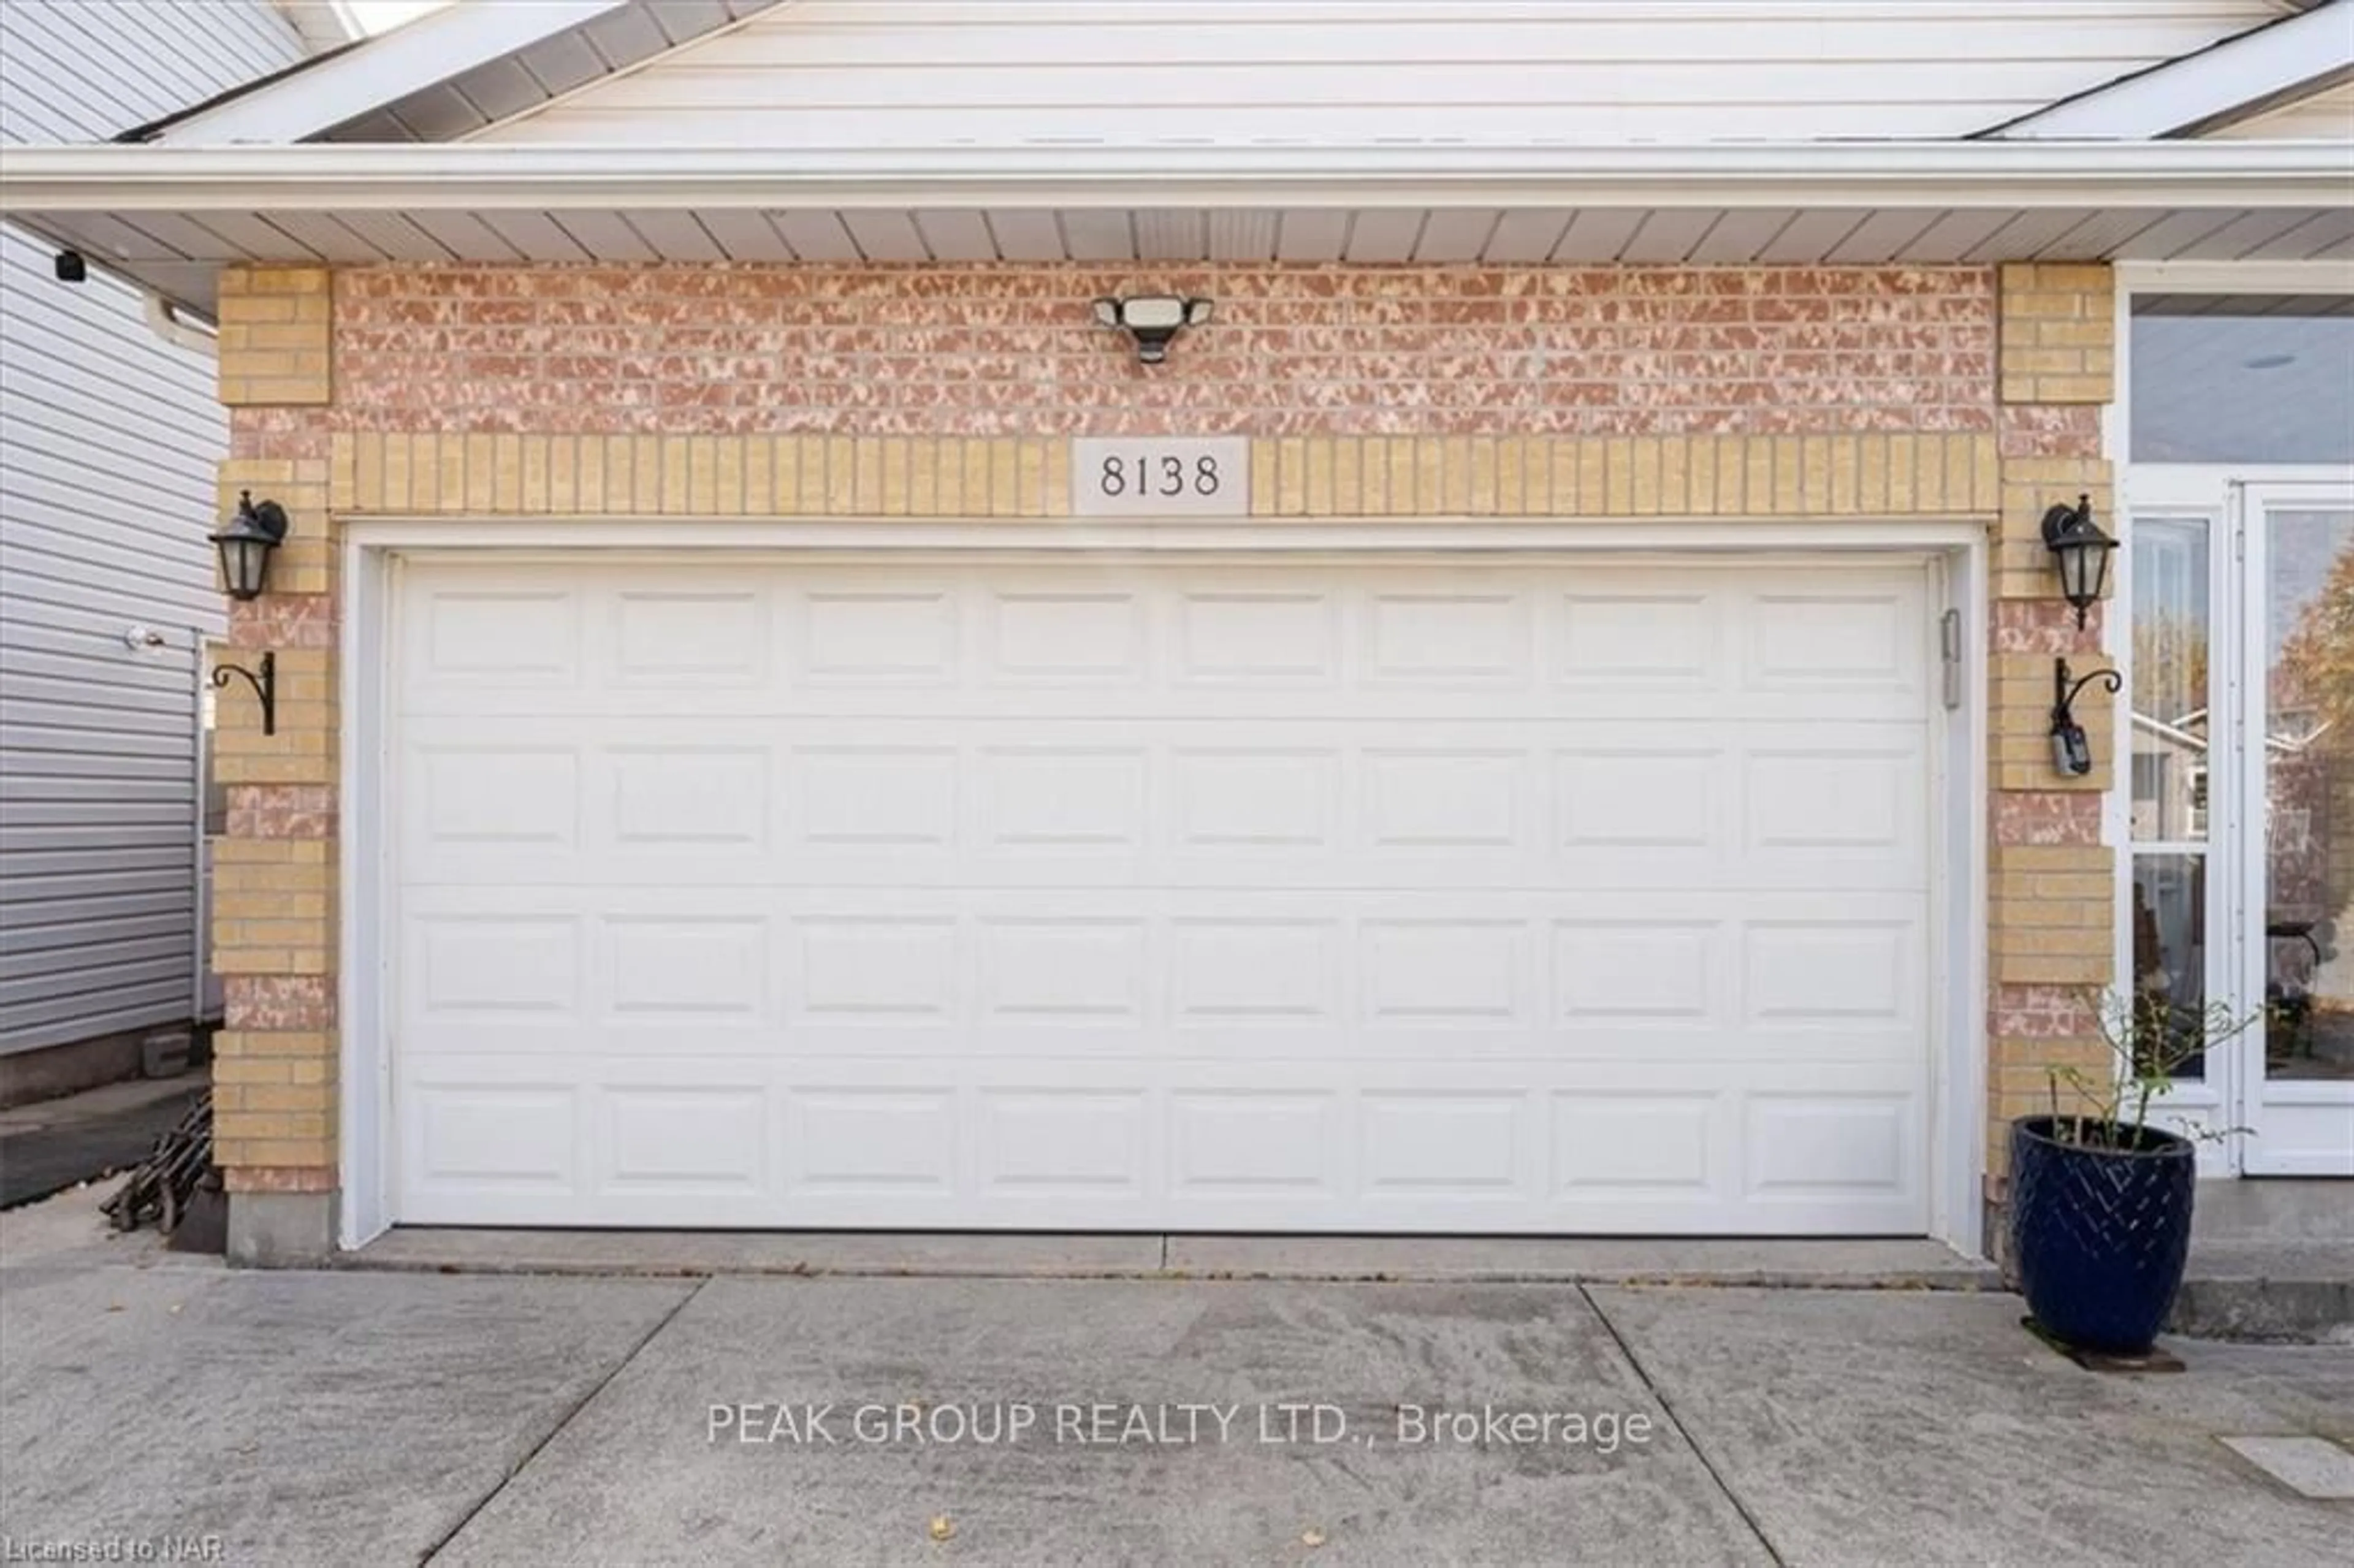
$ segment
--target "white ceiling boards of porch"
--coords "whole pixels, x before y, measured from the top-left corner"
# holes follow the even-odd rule
[[[477,133],[483,142],[624,145],[847,146],[1238,143],[1603,144],[1964,136],[2278,18],[2271,0],[1197,0],[1181,7],[1147,0],[805,0],[767,11],[671,54]]]

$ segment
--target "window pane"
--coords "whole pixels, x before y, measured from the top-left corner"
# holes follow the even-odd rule
[[[2133,956],[2136,1015],[2154,1036],[2161,1022],[2177,1032],[2195,1034],[2202,1026],[2206,1008],[2205,866],[2203,854],[2137,853],[2133,857]],[[2175,1067],[2173,1076],[2185,1081],[2203,1078],[2203,1054]]]
[[[2267,606],[2265,938],[2267,1075],[2274,1078],[2354,1078],[2354,510],[2314,509],[2267,512]]]
[[[2131,321],[2130,457],[2139,462],[2313,463],[2354,461],[2354,296],[2143,295],[2134,298]]]
[[[2137,842],[2203,842],[2206,833],[2208,779],[2209,559],[2210,522],[2206,519],[2135,518],[2133,522],[2131,834]]]

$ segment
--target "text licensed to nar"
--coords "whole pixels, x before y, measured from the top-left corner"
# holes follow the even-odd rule
[[[1329,1402],[918,1401],[719,1402],[707,1406],[705,1441],[715,1446],[801,1448],[935,1446],[1182,1447],[1237,1445],[1279,1447],[1447,1449],[1584,1448],[1605,1456],[1651,1443],[1657,1427],[1649,1413],[1530,1408],[1494,1403],[1449,1406],[1403,1403],[1372,1414]]]

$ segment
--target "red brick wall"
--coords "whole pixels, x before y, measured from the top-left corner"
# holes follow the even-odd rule
[[[1868,268],[1529,270],[1323,267],[1095,268],[440,267],[345,270],[335,281],[333,428],[396,431],[780,432],[987,436],[1142,433],[1515,435],[1993,431],[1997,297],[1991,270]],[[1215,321],[1187,334],[1164,366],[1140,367],[1122,336],[1093,324],[1092,299],[1141,289],[1204,295],[1215,301]]]

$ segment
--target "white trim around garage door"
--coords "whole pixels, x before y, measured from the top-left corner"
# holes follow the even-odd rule
[[[1809,555],[1905,554],[1940,563],[1946,607],[1958,612],[1961,679],[1933,750],[1933,876],[1946,896],[1933,901],[1932,1234],[1969,1256],[1982,1252],[1981,1166],[1985,1143],[1987,917],[1986,749],[1987,543],[1982,525],[1952,520],[1825,524],[1432,521],[1110,525],[748,521],[699,523],[622,518],[484,522],[382,518],[345,525],[343,546],[340,912],[341,1245],[355,1249],[398,1221],[391,1210],[392,1056],[383,1026],[390,972],[387,940],[392,874],[383,799],[389,662],[386,630],[405,552],[577,558],[584,553],[659,559],[783,554],[910,559],[928,555],[1116,553],[1314,556],[1615,554],[1662,557],[1689,553]]]

